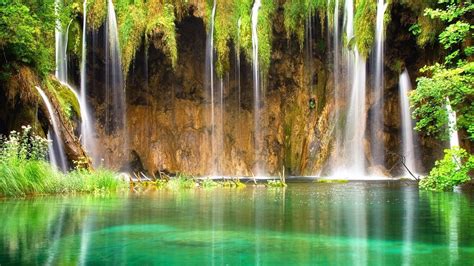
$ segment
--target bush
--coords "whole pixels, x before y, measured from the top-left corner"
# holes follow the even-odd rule
[[[65,175],[46,161],[46,156],[48,145],[47,140],[32,133],[31,126],[22,127],[22,132],[12,131],[8,137],[0,137],[0,196],[22,196],[38,194],[73,193],[105,191],[111,191],[116,190],[126,183],[120,181],[115,173],[104,169],[100,169],[96,171],[89,171],[82,169],[77,169]]]
[[[419,182],[422,189],[434,191],[441,191],[452,190],[454,186],[456,186],[468,182],[470,179],[469,173],[474,167],[474,155],[468,154],[463,148],[455,147],[452,149],[446,149],[444,159],[436,161],[435,166],[430,172],[429,176]]]

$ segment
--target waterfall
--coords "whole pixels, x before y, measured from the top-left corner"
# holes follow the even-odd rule
[[[115,132],[120,129],[123,129],[122,137],[124,141],[120,143],[117,151],[125,156],[126,156],[126,152],[128,139],[126,131],[126,96],[122,69],[121,64],[121,55],[118,31],[115,10],[112,0],[108,0],[108,8],[105,37],[105,64],[106,68],[105,101],[105,115],[106,119],[105,126],[106,132]]]
[[[354,58],[352,84],[352,90],[348,112],[347,116],[345,138],[346,160],[346,169],[351,176],[361,177],[366,175],[365,168],[364,138],[366,125],[366,92],[365,88],[366,82],[366,60],[360,56],[356,48],[354,52]]]
[[[446,99],[446,107],[448,115],[449,138],[450,144],[450,148],[451,148],[458,146],[459,148],[459,138],[458,133],[456,129],[456,123],[457,119],[456,114],[453,110],[448,97]]]
[[[206,88],[208,88],[208,95],[210,95],[211,110],[210,111],[210,122],[211,132],[210,136],[211,140],[211,169],[210,173],[213,177],[218,174],[218,159],[217,140],[216,131],[215,102],[214,95],[215,97],[214,86],[214,25],[216,10],[216,0],[213,0],[213,7],[211,13],[211,18],[209,31],[207,36],[206,47],[206,65],[205,72]]]
[[[52,105],[44,91],[40,87],[36,86],[36,88],[45,104],[47,108],[49,115],[53,131],[48,131],[48,140],[51,141],[49,145],[49,154],[50,160],[52,164],[57,166],[61,171],[67,171],[68,167],[66,156],[64,149],[63,142],[59,129],[57,117]]]
[[[383,137],[384,121],[383,123],[384,95],[383,91],[384,89],[384,16],[387,5],[384,2],[384,0],[377,0],[376,23],[375,46],[375,62],[374,98],[374,104],[372,110],[372,122],[370,126],[372,144],[371,147],[372,155],[375,164],[384,165],[384,146]]]
[[[87,57],[86,41],[87,35],[87,0],[84,0],[83,5],[83,20],[82,43],[82,57],[80,67],[80,96],[81,118],[81,138],[82,144],[91,157],[92,160],[95,165],[98,163],[98,156],[96,150],[96,146],[94,137],[95,133],[93,121],[91,115],[90,109],[87,102],[87,75],[86,71]]]
[[[55,36],[55,53],[56,67],[55,76],[61,81],[67,81],[67,59],[66,52],[67,38],[67,34],[64,35],[61,22],[59,18],[56,21]],[[63,4],[61,0],[55,0],[55,13],[58,18],[61,11],[60,10]]]
[[[413,121],[411,117],[411,112],[410,108],[408,95],[412,88],[408,71],[407,72],[406,68],[400,76],[399,83],[401,115],[402,131],[402,153],[405,158],[406,165],[411,172],[416,172],[416,167],[415,146],[413,130]]]
[[[347,178],[358,178],[366,176],[366,171],[364,145],[364,140],[366,125],[366,59],[360,56],[357,47],[352,49],[346,45],[342,45],[342,61],[337,56],[337,60],[342,62],[342,72],[335,71],[335,77],[338,81],[336,83],[339,88],[342,85],[351,90],[345,123],[340,121],[342,116],[339,110],[336,114],[337,127],[343,127],[342,134],[336,134],[336,149],[335,158],[337,161],[336,165],[332,170],[332,175]],[[354,5],[353,1],[346,1],[344,5],[344,21],[345,31],[344,33],[347,44],[354,38]],[[343,93],[338,87],[335,91],[337,100]],[[340,80],[343,70],[345,74],[345,84],[341,84]],[[337,43],[342,42],[342,38],[338,39],[337,34],[334,39]],[[338,21],[339,12],[335,12],[335,21]],[[341,110],[341,105],[336,107]],[[335,49],[339,49],[339,43]]]
[[[262,139],[262,135],[260,131],[260,124],[259,122],[261,110],[260,109],[260,87],[259,54],[258,47],[259,49],[257,28],[258,24],[258,15],[261,4],[261,0],[255,0],[252,9],[251,17],[252,33],[252,54],[253,76],[254,102],[254,132],[255,154],[255,166],[254,171],[257,175],[261,175],[264,171],[261,167],[259,158],[259,154],[262,147],[261,143]]]
[[[340,49],[339,44],[340,40],[339,31],[339,0],[336,0],[334,9],[333,22],[333,56],[334,88],[335,110],[335,124],[336,122],[335,131],[335,145],[334,143],[335,154],[339,154],[342,148],[341,146],[342,132],[341,128],[339,126],[339,122],[341,119],[341,115],[340,111],[341,105],[341,99],[343,96],[340,86],[340,69],[339,71],[340,63]],[[330,6],[328,1],[328,7]]]

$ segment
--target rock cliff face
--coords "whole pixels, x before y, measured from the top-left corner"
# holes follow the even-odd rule
[[[332,156],[335,124],[333,120],[334,104],[331,52],[328,48],[326,28],[318,24],[320,19],[314,19],[313,50],[310,55],[304,53],[295,39],[287,39],[283,24],[282,8],[276,10],[273,28],[274,37],[271,65],[268,75],[264,80],[264,101],[260,124],[264,149],[255,153],[252,76],[251,65],[242,55],[240,72],[241,86],[240,97],[235,72],[235,55],[231,48],[231,71],[222,78],[224,89],[224,106],[216,105],[218,126],[223,126],[224,140],[215,160],[212,154],[210,113],[211,105],[206,94],[205,67],[206,33],[202,18],[191,14],[185,17],[177,24],[178,46],[178,67],[173,71],[170,60],[154,46],[139,49],[126,79],[127,101],[127,128],[110,131],[102,126],[105,118],[103,110],[103,52],[101,48],[103,29],[93,33],[89,57],[94,59],[89,62],[89,87],[92,88],[90,97],[96,110],[99,144],[104,164],[115,169],[128,169],[155,174],[159,171],[172,172],[183,172],[195,175],[208,175],[216,164],[219,175],[252,176],[257,163],[263,166],[267,174],[276,175],[285,168],[288,175],[312,175],[328,173],[332,161],[338,160]],[[385,165],[376,167],[377,171],[395,175],[400,174],[399,156],[401,144],[398,76],[405,67],[409,68],[414,84],[418,69],[436,56],[433,50],[417,50],[414,39],[408,34],[408,24],[398,15],[407,11],[392,9],[392,21],[387,29],[385,73],[385,105],[383,113],[385,124],[377,135],[385,143],[386,151]],[[433,161],[440,157],[441,143],[422,137],[418,149],[423,158],[418,163],[421,170],[431,166]],[[374,161],[370,152],[370,134],[366,134],[366,158],[368,162]],[[309,103],[310,98],[315,99],[315,108],[311,109]],[[373,100],[369,100],[366,108],[370,114]],[[119,148],[124,142],[127,148],[123,153]],[[370,81],[368,83],[368,99],[371,99]],[[368,126],[372,121],[370,115],[366,118]],[[218,79],[216,87],[221,85]],[[309,68],[308,61],[312,62]]]

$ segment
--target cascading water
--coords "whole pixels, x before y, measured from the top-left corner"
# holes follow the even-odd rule
[[[55,36],[55,50],[56,68],[55,75],[59,81],[67,82],[67,59],[66,52],[67,38],[67,34],[64,34],[62,27],[61,22],[58,18],[56,21]],[[63,4],[61,0],[55,0],[55,13],[59,18],[60,10]]]
[[[87,55],[87,47],[86,49],[87,41],[87,0],[84,0],[83,5],[83,14],[82,49],[82,57],[80,67],[80,96],[81,118],[81,140],[83,145],[85,149],[88,153],[91,158],[94,165],[98,165],[97,164],[99,160],[98,155],[96,150],[95,139],[95,132],[93,118],[92,120],[90,109],[87,102],[87,75],[86,71]]]
[[[123,74],[121,64],[121,55],[118,32],[115,10],[112,0],[108,0],[108,12],[107,14],[105,43],[106,77],[105,91],[106,119],[105,126],[106,132],[115,132],[118,130],[123,129],[122,138],[125,140],[117,147],[119,154],[127,155],[127,148],[128,138],[126,130],[126,101],[125,88],[123,78]]]
[[[456,121],[457,119],[456,114],[453,110],[448,97],[447,99],[446,97],[446,107],[448,115],[449,136],[450,144],[450,148],[454,147],[459,146],[459,138],[458,133],[456,129]]]
[[[125,94],[123,82],[123,76],[121,66],[121,58],[116,17],[114,6],[112,0],[108,0],[108,12],[107,14],[105,43],[106,77],[105,99],[106,109],[106,123],[105,125],[106,129],[112,131],[123,128],[125,125]]]
[[[252,33],[252,60],[253,72],[254,106],[254,128],[255,162],[254,173],[261,176],[264,170],[260,164],[259,155],[261,151],[262,145],[261,146],[262,136],[260,126],[260,115],[261,111],[260,104],[260,80],[259,59],[259,55],[258,30],[257,32],[259,10],[261,6],[261,0],[255,0],[252,9],[251,17]]]
[[[63,142],[59,129],[57,117],[55,113],[51,103],[45,93],[40,87],[36,86],[36,88],[47,108],[49,114],[50,120],[52,127],[52,135],[50,129],[48,132],[48,140],[50,140],[49,149],[49,154],[50,160],[52,164],[57,166],[61,171],[67,171],[68,167],[66,156],[64,149]]]
[[[400,76],[399,83],[400,95],[400,99],[402,130],[402,143],[403,147],[402,152],[405,159],[405,163],[408,169],[412,172],[416,172],[416,167],[415,163],[416,159],[415,154],[415,146],[413,130],[413,121],[412,121],[408,95],[412,88],[410,79],[408,71],[407,72],[406,68]]]
[[[216,127],[215,106],[214,75],[214,25],[216,10],[216,0],[214,0],[212,9],[211,14],[211,18],[209,31],[207,36],[206,49],[206,75],[205,79],[207,84],[206,83],[206,88],[208,88],[208,95],[210,95],[211,111],[210,109],[211,143],[211,168],[210,175],[214,176],[218,175],[218,170],[219,166],[218,159],[219,161],[218,155],[217,142]]]
[[[384,155],[383,130],[384,120],[383,116],[384,100],[384,28],[384,16],[387,5],[384,0],[377,0],[376,22],[375,45],[375,60],[374,64],[375,68],[374,91],[374,104],[372,108],[372,121],[370,125],[371,141],[372,139],[371,147],[372,155],[375,164],[382,165],[384,164]]]
[[[347,116],[345,137],[346,161],[346,169],[351,176],[362,177],[366,175],[365,166],[364,139],[366,124],[366,117],[365,102],[366,92],[365,88],[366,82],[366,60],[360,56],[356,48],[354,52],[354,74],[352,78],[352,90],[348,112]]]
[[[360,178],[366,176],[366,171],[364,145],[364,139],[366,124],[366,60],[359,53],[357,47],[350,49],[346,44],[342,48],[343,59],[342,63],[346,76],[346,88],[351,88],[349,107],[347,111],[343,134],[335,137],[342,140],[335,140],[340,143],[340,150],[336,150],[336,154],[338,161],[333,170],[333,176],[337,176],[347,178]],[[346,1],[344,7],[344,12],[345,38],[348,43],[354,38],[354,5],[353,1]],[[339,121],[341,115],[337,113],[336,121]]]
[[[335,128],[335,143],[334,147],[335,151],[335,154],[339,154],[342,148],[341,146],[342,134],[342,129],[339,125],[339,121],[341,120],[341,111],[340,113],[341,105],[341,99],[343,98],[343,94],[340,87],[340,53],[339,18],[339,0],[336,0],[335,3],[333,19],[333,62],[334,84],[335,114],[334,112],[336,125]],[[328,0],[328,9],[330,5]]]

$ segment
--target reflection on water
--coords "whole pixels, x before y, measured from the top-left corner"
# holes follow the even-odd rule
[[[223,189],[175,191],[160,190],[146,195],[118,195],[103,197],[86,196],[37,198],[26,200],[4,200],[0,202],[0,264],[116,264],[120,262],[136,264],[153,262],[157,264],[232,265],[316,264],[391,265],[434,264],[468,264],[474,261],[474,200],[472,194],[419,192],[414,185],[382,183],[321,184],[291,184],[285,189],[246,188],[241,190]]]

